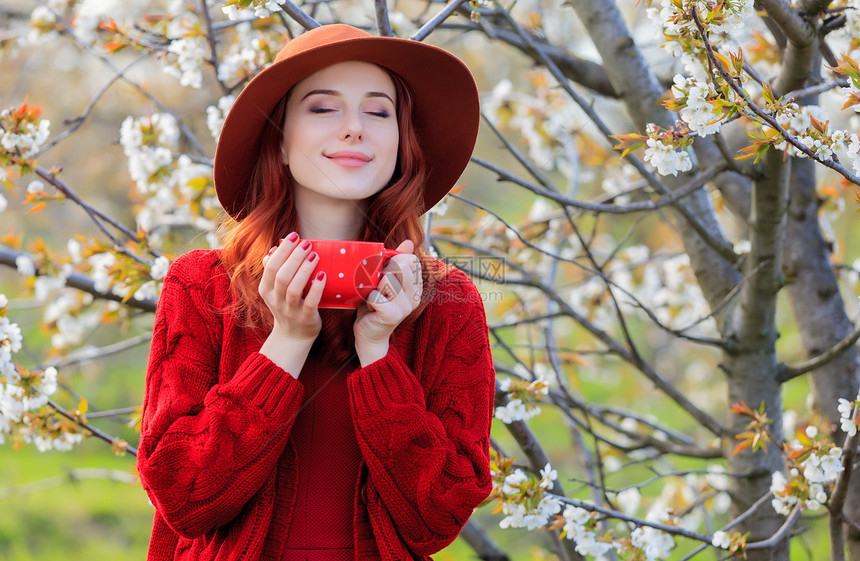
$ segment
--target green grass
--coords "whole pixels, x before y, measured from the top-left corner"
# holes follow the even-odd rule
[[[139,485],[102,479],[73,481],[68,480],[68,474],[80,469],[93,468],[118,470],[124,472],[133,470],[134,460],[133,456],[116,457],[103,442],[89,441],[84,443],[73,453],[40,453],[32,446],[16,451],[8,443],[0,448],[0,509],[5,515],[0,518],[0,558],[9,561],[28,561],[62,559],[66,561],[88,561],[145,558],[151,526],[153,510]]]

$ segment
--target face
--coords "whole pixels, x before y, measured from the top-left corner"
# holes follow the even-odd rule
[[[287,105],[282,151],[284,163],[288,166],[296,190],[315,195],[315,199],[331,199],[343,201],[361,201],[380,191],[389,183],[397,162],[399,135],[396,114],[394,83],[386,72],[374,64],[357,61],[348,61],[329,66],[304,79],[292,89]]]

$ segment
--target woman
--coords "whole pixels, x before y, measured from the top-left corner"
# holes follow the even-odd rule
[[[425,559],[451,542],[492,487],[487,450],[495,381],[480,295],[466,276],[423,255],[419,215],[443,197],[467,164],[479,126],[477,93],[471,74],[459,60],[441,49],[408,40],[375,37],[346,25],[327,25],[304,34],[286,44],[274,64],[255,77],[240,94],[226,120],[215,155],[215,184],[220,201],[232,218],[222,251],[193,251],[177,259],[165,279],[157,313],[148,369],[138,463],[142,483],[156,509],[149,559],[265,559],[280,560]],[[404,252],[387,263],[378,288],[355,312],[317,308],[326,281],[310,238],[381,241]]]

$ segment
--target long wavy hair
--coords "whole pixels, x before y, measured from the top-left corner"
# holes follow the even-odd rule
[[[272,111],[262,133],[260,150],[250,178],[243,220],[237,221],[227,218],[221,228],[222,245],[221,260],[230,278],[233,298],[230,310],[245,327],[272,330],[273,316],[257,291],[263,271],[262,259],[271,248],[292,231],[299,231],[299,218],[294,204],[292,179],[282,160],[283,127],[289,91]],[[413,101],[411,92],[399,76],[386,70],[395,86],[399,139],[398,161],[389,185],[371,197],[362,227],[355,239],[359,241],[383,242],[387,248],[395,248],[406,239],[413,240],[422,267],[423,289],[419,306],[405,321],[413,321],[427,305],[435,283],[447,274],[448,270],[423,252],[424,232],[419,219],[423,212],[424,188],[427,175],[427,164],[414,129],[412,113]],[[355,360],[353,326],[356,311],[322,313],[323,325],[312,350],[342,363]]]

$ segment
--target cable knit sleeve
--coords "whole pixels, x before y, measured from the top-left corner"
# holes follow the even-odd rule
[[[174,263],[165,279],[157,310],[148,366],[137,468],[144,488],[158,512],[175,532],[189,538],[197,537],[232,521],[274,471],[302,399],[302,385],[261,354],[252,352],[234,372],[222,372],[221,341],[223,314],[217,311],[210,289],[213,271],[202,270],[199,258],[183,256]]]
[[[392,520],[397,533],[413,554],[428,555],[439,551],[455,539],[475,508],[490,494],[492,484],[489,466],[489,437],[495,376],[489,346],[486,320],[479,293],[470,280],[458,271],[453,271],[445,282],[443,303],[425,311],[427,319],[416,327],[416,339],[422,339],[426,349],[420,372],[412,372],[393,345],[385,357],[351,374],[349,380],[353,416],[359,443],[370,472],[366,494],[372,520],[374,505],[380,500],[385,511],[379,518]]]

